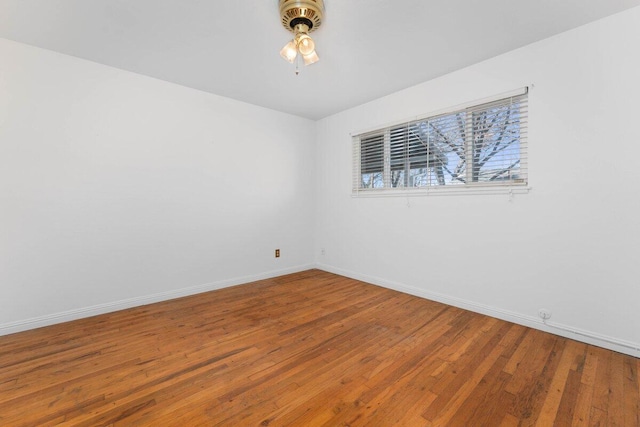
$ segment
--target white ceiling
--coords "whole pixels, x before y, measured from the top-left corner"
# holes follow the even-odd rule
[[[280,58],[279,51],[291,36],[280,24],[277,0],[0,0],[0,37],[44,48],[269,108],[313,119],[318,119],[598,19],[640,5],[640,0],[325,0],[326,16],[321,28],[313,34],[321,61],[304,69],[296,77],[293,66]]]

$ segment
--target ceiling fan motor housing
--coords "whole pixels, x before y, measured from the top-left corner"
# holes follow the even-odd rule
[[[320,27],[324,13],[324,4],[323,0],[280,0],[280,13],[282,21],[282,25],[289,31],[293,32],[296,25],[303,24],[308,26],[310,33]]]

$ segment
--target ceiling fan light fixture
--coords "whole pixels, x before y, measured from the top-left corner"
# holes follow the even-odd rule
[[[319,57],[315,49],[315,42],[308,34],[320,27],[324,13],[324,4],[323,0],[281,0],[279,1],[282,24],[286,29],[294,34],[293,40],[286,45],[280,52],[281,56],[290,63],[294,63],[299,53],[303,59],[305,65],[310,65],[318,61]],[[296,74],[298,73],[296,64]]]

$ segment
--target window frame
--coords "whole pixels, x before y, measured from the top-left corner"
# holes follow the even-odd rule
[[[420,116],[410,120],[405,120],[371,130],[352,133],[353,162],[352,179],[352,196],[395,196],[464,193],[487,194],[521,193],[529,191],[528,160],[528,113],[529,87],[523,88]],[[443,117],[456,115],[460,113],[465,113],[465,121],[463,137],[465,183],[445,185],[431,183],[421,186],[392,186],[391,177],[392,161],[391,156],[391,133],[404,126],[408,127],[424,122],[430,122]],[[519,103],[518,134],[517,146],[519,151],[518,178],[502,179],[493,182],[485,181],[473,181],[474,167],[474,134],[468,131],[475,131],[473,121],[476,113],[485,111],[510,104]],[[362,170],[363,165],[361,156],[362,143],[364,139],[383,141],[383,155],[382,186],[375,187],[362,187]],[[410,176],[404,176],[404,183],[408,184]],[[408,174],[412,169],[404,168],[404,175]],[[431,158],[427,148],[427,159]],[[423,169],[430,169],[434,166],[427,166]],[[407,147],[411,144],[407,138]],[[434,181],[430,177],[428,182]],[[427,175],[432,174],[427,170]]]

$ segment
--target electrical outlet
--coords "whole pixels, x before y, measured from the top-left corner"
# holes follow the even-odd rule
[[[280,257],[280,249],[275,249],[275,257],[278,258]]]
[[[542,308],[540,310],[539,308],[538,314],[541,319],[546,320],[550,318],[552,314],[550,310]]]

